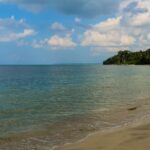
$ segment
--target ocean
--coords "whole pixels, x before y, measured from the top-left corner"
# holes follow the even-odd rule
[[[83,138],[90,134],[98,131],[102,131],[123,126],[146,115],[150,115],[149,109],[150,101],[150,66],[104,66],[97,64],[91,64],[83,65],[77,64],[79,65],[40,65],[34,66],[30,65],[20,66],[15,65],[9,66],[5,65],[0,67],[0,149],[5,150],[28,150],[41,148],[46,149],[58,148],[60,145],[73,142]],[[131,107],[137,107],[137,110],[130,112],[127,109]]]

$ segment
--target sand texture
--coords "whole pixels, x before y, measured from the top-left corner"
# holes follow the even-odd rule
[[[141,125],[134,127],[132,127],[124,129],[118,131],[114,131],[110,133],[98,133],[94,135],[89,136],[89,137],[82,141],[74,144],[64,146],[59,149],[62,150],[150,150],[150,124],[143,124],[145,125]]]

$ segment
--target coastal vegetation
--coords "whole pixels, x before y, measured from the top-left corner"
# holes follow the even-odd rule
[[[145,50],[147,51],[142,51],[134,52],[128,51],[130,50],[119,51],[118,54],[108,59],[103,62],[104,65],[112,65],[110,64],[123,65],[121,64],[126,65],[133,65],[131,64],[138,65],[146,65],[150,64],[150,49]]]

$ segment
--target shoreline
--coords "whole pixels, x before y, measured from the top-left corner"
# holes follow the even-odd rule
[[[51,129],[53,127],[51,126],[45,130],[36,132],[32,134],[26,134],[22,136],[17,136],[15,141],[15,138],[11,138],[6,141],[1,141],[0,148],[5,148],[8,150],[13,149],[11,150],[16,150],[16,148],[21,148],[19,149],[25,150],[28,146],[29,150],[33,147],[33,150],[81,150],[85,148],[87,150],[98,150],[92,145],[96,146],[98,146],[104,143],[108,140],[108,137],[114,137],[114,136],[120,140],[120,136],[125,134],[127,137],[126,132],[127,130],[135,127],[143,125],[150,124],[150,112],[149,110],[150,106],[149,99],[144,99],[146,100],[140,100],[140,104],[138,101],[136,103],[128,105],[121,107],[117,107],[110,109],[106,109],[102,111],[97,110],[92,113],[85,116],[83,114],[82,118],[77,118],[79,117],[69,120],[66,124],[66,130],[64,130],[63,133],[61,129],[60,132],[62,132],[62,138],[67,137],[66,141],[63,140],[64,143],[60,143],[60,141],[53,145],[51,137],[53,138],[52,133],[54,135]],[[109,121],[113,123],[109,125],[103,129],[101,128],[95,128],[95,126],[88,126],[89,124],[99,120],[100,119],[101,119],[101,115],[105,115],[103,114],[107,115],[105,117],[105,121]],[[79,127],[75,130],[72,125],[77,125],[81,120],[80,124],[83,120],[84,118],[85,120],[84,125]],[[55,124],[54,126],[54,130],[58,130],[62,124]],[[55,140],[59,140],[56,138],[61,138],[60,135],[55,137]],[[75,137],[75,133],[76,135],[78,131],[78,137]],[[94,147],[91,149],[87,149],[89,148],[87,147]],[[98,144],[94,142],[98,141]],[[68,122],[69,126],[67,128]],[[96,118],[99,116],[100,118]],[[50,134],[51,136],[50,138],[49,136]],[[87,145],[89,146],[85,147]],[[100,125],[99,123],[98,126]],[[22,137],[23,139],[20,138]],[[88,144],[91,143],[90,145]]]
[[[141,119],[143,120],[137,121],[129,125],[122,127],[118,128],[120,127],[111,130],[105,131],[100,131],[89,135],[83,139],[74,143],[72,143],[66,144],[55,149],[56,150],[135,150],[133,149],[140,150],[150,150],[148,149],[150,146],[150,116],[148,116]]]

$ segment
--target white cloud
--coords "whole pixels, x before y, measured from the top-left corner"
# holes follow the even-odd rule
[[[149,8],[150,4],[150,0],[138,0],[138,2],[137,7],[140,8],[144,8],[145,10],[145,8],[150,11],[150,6]]]
[[[15,41],[28,37],[33,36],[36,32],[31,28],[27,25],[23,19],[17,20],[16,20],[14,16],[9,17],[11,18],[1,19],[0,20],[0,42],[10,42]]]
[[[42,39],[38,39],[40,40],[35,39],[31,41],[29,41],[21,40],[21,39],[17,41],[17,45],[20,46],[32,46],[30,47],[37,49],[42,48],[46,49],[44,48],[51,50],[56,50],[69,49],[67,48],[71,49],[76,47],[78,45],[74,42],[73,41],[70,34],[68,34],[64,36],[54,35],[49,38]]]
[[[117,31],[111,31],[107,33],[102,33],[95,31],[90,30],[86,32],[85,31],[81,44],[83,46],[100,46],[104,47],[103,46],[107,47],[116,46],[116,47],[121,46],[123,47],[124,46],[130,45],[134,43],[135,41],[134,37],[130,36],[125,33],[121,33],[120,31],[120,33]]]
[[[55,22],[51,24],[50,29],[54,31],[56,35],[57,34],[61,34],[65,36],[66,35],[70,35],[70,36],[74,33],[75,29],[74,28],[70,28],[65,26],[61,23],[57,22]]]
[[[74,21],[77,23],[80,23],[81,21],[81,19],[77,17],[76,17]]]
[[[150,12],[145,12],[147,13],[142,13],[135,15],[129,19],[129,21],[130,25],[135,26],[141,26],[146,25],[150,25]]]
[[[123,19],[127,21],[125,22],[129,24],[128,25],[132,26],[136,27],[134,26],[139,26],[150,25],[150,0],[129,0],[126,2],[124,1],[120,7],[120,11],[122,14],[124,18]]]
[[[43,48],[47,46],[48,40],[49,39],[42,39],[44,40],[36,41],[38,40],[33,40],[33,42],[31,44],[32,47],[35,48]]]
[[[66,26],[59,22],[54,22],[50,27],[52,32],[55,32],[53,36],[37,40],[33,40],[29,45],[35,48],[42,48],[44,47],[61,49],[62,48],[70,48],[78,46],[72,39],[72,34],[77,34],[73,37],[78,37],[77,41],[79,41],[80,45],[84,47],[89,47],[96,48],[96,52],[99,49],[103,49],[111,51],[116,49],[117,50],[127,48],[135,48],[140,49],[145,46],[149,45],[150,35],[150,0],[123,0],[120,5],[118,12],[112,17],[102,21],[96,23],[92,25],[88,25],[83,23],[81,25],[81,21],[84,22],[79,17],[74,18],[74,23],[79,23],[75,25],[73,30],[67,23]],[[29,37],[35,34],[35,31],[28,25],[24,19],[17,20],[14,16],[9,17],[11,18],[0,19],[0,42],[6,42],[23,40],[24,38]],[[25,0],[21,0],[21,3],[17,0],[13,0],[14,4],[15,3],[19,2],[19,6],[23,6],[27,7],[28,6],[32,7],[33,5],[36,6],[36,0],[32,2],[26,2]],[[89,14],[84,14],[81,8],[81,12],[77,13],[70,13],[76,16],[89,16]],[[91,6],[93,3],[96,7],[100,0],[87,0],[91,3],[87,6]],[[74,8],[73,4],[77,2],[75,0],[74,3],[68,3]],[[38,1],[38,6],[44,1]],[[77,0],[80,5],[81,0]],[[64,7],[71,8],[69,7],[64,4]],[[87,1],[83,0],[84,4]],[[11,0],[7,0],[8,3]],[[49,0],[46,0],[46,4]],[[98,3],[94,4],[94,1]],[[83,27],[80,29],[77,27]],[[75,11],[76,9],[71,9]],[[103,4],[105,1],[103,0]],[[87,8],[90,9],[91,7]],[[103,13],[106,14],[108,13]]]
[[[36,49],[43,48],[49,47],[48,46],[48,39],[44,38],[46,39],[40,40],[34,39],[33,41],[19,40],[17,42],[17,46],[22,46],[20,47],[25,46],[29,46]]]
[[[53,48],[57,48],[55,49],[62,48],[72,48],[76,47],[76,43],[71,40],[73,39],[69,36],[61,37],[57,35],[52,36],[48,41],[48,44]]]
[[[150,26],[150,10],[149,6],[150,4],[150,0],[126,0],[128,1],[123,1],[120,7],[118,14],[113,18],[109,18],[94,25],[90,28],[86,30],[83,34],[81,42],[81,45],[86,47],[87,46],[97,50],[95,51],[97,52],[99,48],[99,52],[103,49],[110,51],[113,50],[126,49],[124,48],[135,49],[143,49],[144,47],[148,47],[149,43],[150,35],[149,36]]]
[[[17,33],[13,32],[8,33],[4,35],[0,36],[0,42],[10,42],[25,38],[31,36],[35,34],[34,30],[30,29],[24,29],[24,31],[22,32]]]
[[[52,30],[62,30],[62,31],[66,30],[66,29],[63,24],[56,22],[52,24],[51,27]]]
[[[111,18],[105,21],[101,22],[100,23],[95,25],[90,29],[85,32],[83,36],[83,38],[81,44],[83,46],[103,46],[107,47],[116,46],[125,46],[133,44],[135,41],[134,37],[133,37],[124,31],[120,26],[120,21],[121,17],[117,17],[119,18]]]
[[[150,34],[149,32],[147,36],[148,40],[150,40]]]
[[[21,18],[21,19],[18,20],[14,17],[16,16],[12,16],[8,18],[0,18],[0,28],[12,30],[13,29],[14,30],[22,28],[29,28],[29,26],[30,25],[26,24],[25,20]]]
[[[135,38],[131,36],[127,35],[122,35],[121,38],[121,43],[122,45],[126,45],[126,46],[134,44],[135,40]]]
[[[110,18],[105,21],[99,23],[95,25],[94,24],[94,29],[98,30],[99,31],[104,31],[105,30],[106,31],[117,28],[120,24],[121,18],[120,16],[116,18]]]

